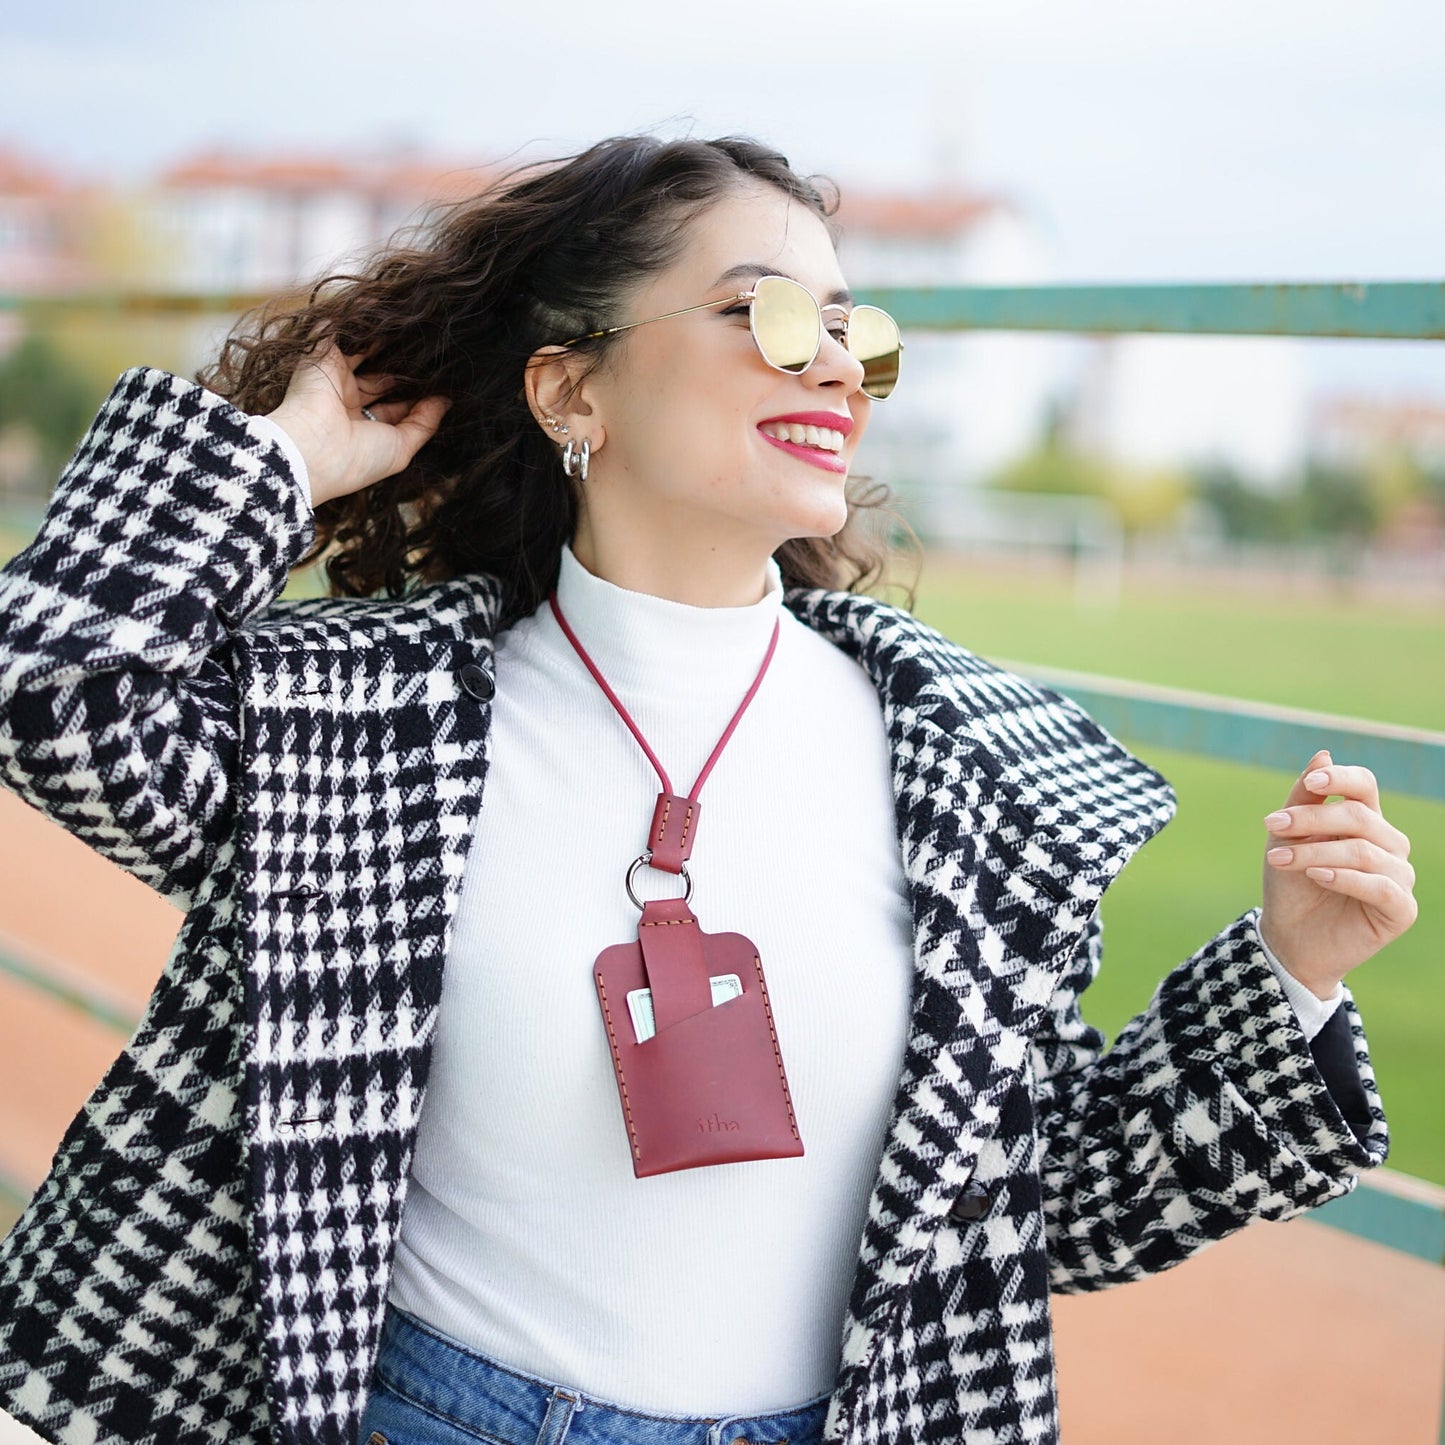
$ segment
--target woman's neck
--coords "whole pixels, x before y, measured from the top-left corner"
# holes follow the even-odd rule
[[[752,603],[733,607],[692,605],[623,587],[595,575],[581,564],[570,547],[562,548],[556,597],[563,616],[607,681],[623,695],[697,704],[724,703],[731,713],[756,676],[780,617],[783,591],[779,569],[771,558],[767,565],[767,591]],[[577,659],[546,601],[538,610],[539,635],[573,667]]]
[[[707,545],[682,551],[655,544],[650,547],[632,542],[625,546],[602,544],[593,536],[580,529],[569,545],[574,556],[590,574],[627,590],[696,607],[749,607],[759,602],[770,591],[770,553],[744,560]]]

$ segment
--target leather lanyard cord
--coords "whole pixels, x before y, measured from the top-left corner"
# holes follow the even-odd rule
[[[622,703],[600,672],[563,616],[554,589],[549,597],[551,609],[564,633],[638,742],[656,771],[666,793],[673,793],[670,781],[662,765]],[[756,677],[705,764],[687,797],[695,802],[702,786],[760,686],[774,654],[780,631],[780,618],[775,623],[765,657]]]

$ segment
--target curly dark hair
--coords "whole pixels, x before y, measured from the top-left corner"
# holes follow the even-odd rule
[[[747,137],[671,141],[636,135],[609,138],[572,157],[517,166],[471,197],[434,208],[418,226],[393,238],[356,272],[328,274],[304,292],[279,296],[241,317],[199,382],[252,414],[277,408],[298,362],[320,339],[334,339],[346,355],[366,354],[361,371],[395,378],[387,400],[415,400],[439,393],[453,400],[438,431],[401,473],[316,507],[316,540],[298,567],[323,559],[331,596],[401,596],[411,586],[480,570],[504,583],[503,626],[537,610],[558,578],[561,548],[574,534],[579,504],[555,447],[536,425],[522,388],[526,362],[540,347],[611,325],[629,291],[679,257],[692,219],[749,178],[773,185],[820,215],[837,241],[838,189],[795,174],[784,155]],[[868,488],[848,498],[848,521],[835,537],[790,539],[775,554],[785,584],[861,591],[884,576],[893,554],[887,528],[860,514],[876,509],[896,521],[888,486],[864,479]],[[613,338],[577,343],[602,358]]]

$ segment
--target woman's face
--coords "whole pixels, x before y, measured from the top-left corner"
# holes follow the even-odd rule
[[[719,564],[731,555],[741,576],[750,575],[783,542],[793,537],[835,535],[847,521],[844,481],[869,417],[871,401],[861,390],[863,368],[826,328],[817,358],[804,374],[786,374],[766,364],[751,336],[745,301],[657,321],[626,331],[582,389],[590,413],[569,415],[573,438],[589,437],[593,448],[576,549],[615,555],[622,536],[646,529],[642,545],[677,546],[683,555],[704,550]],[[769,185],[750,181],[694,218],[681,258],[638,290],[610,324],[622,325],[748,290],[761,273],[789,275],[812,291],[822,306],[848,299],[838,259],[824,223],[814,212]],[[787,443],[768,434],[804,418],[838,433],[825,448]],[[840,312],[824,312],[825,326],[836,325]]]

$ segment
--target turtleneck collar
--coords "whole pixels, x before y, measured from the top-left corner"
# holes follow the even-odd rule
[[[767,559],[767,591],[757,603],[738,607],[700,607],[623,588],[588,571],[564,542],[556,594],[563,615],[597,668],[619,695],[631,694],[659,698],[731,698],[736,706],[757,674],[781,611],[783,585],[776,559]],[[560,646],[575,663],[590,687],[597,687],[544,600],[536,615],[548,642]]]

